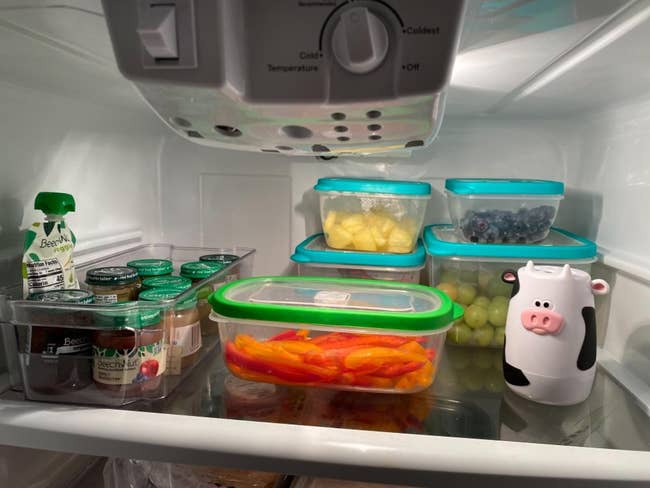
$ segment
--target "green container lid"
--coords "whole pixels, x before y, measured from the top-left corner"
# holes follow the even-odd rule
[[[194,280],[199,280],[207,278],[225,267],[223,263],[211,261],[195,261],[191,262],[185,263],[180,267],[180,275]]]
[[[124,285],[134,283],[138,280],[138,273],[134,268],[121,266],[122,267],[101,267],[88,270],[86,274],[86,283],[92,285],[103,285],[107,286],[116,285]]]
[[[227,318],[244,319],[267,322],[323,325],[359,328],[367,332],[375,330],[409,333],[435,333],[442,332],[463,315],[463,310],[445,294],[437,289],[415,284],[369,280],[334,278],[300,277],[258,277],[234,281],[220,288],[209,297],[209,302],[216,313]]]
[[[137,302],[132,301],[130,302],[122,302],[111,305],[115,310],[97,313],[97,325],[107,327],[140,329],[160,323],[161,319],[160,314],[160,310],[155,308],[141,308],[137,307]]]
[[[172,288],[184,291],[192,287],[192,283],[191,279],[179,276],[157,276],[147,278],[142,281],[142,285],[143,289],[162,288]]]
[[[153,289],[146,290],[140,293],[138,298],[145,301],[160,302],[175,300],[183,291],[175,288],[151,288]],[[173,307],[178,310],[187,309],[197,305],[197,298],[196,294],[191,294],[190,296],[178,302]]]
[[[49,192],[39,192],[35,199],[34,208],[43,212],[48,215],[64,215],[71,211],[75,211],[75,201],[73,196],[67,193]]]
[[[60,290],[52,290],[30,294],[27,299],[31,301],[50,302],[84,304],[94,303],[94,294],[90,291],[79,289],[62,289]]]
[[[227,266],[240,259],[240,257],[236,255],[228,254],[211,254],[207,255],[200,256],[199,261],[223,263],[226,267]]]
[[[173,271],[173,265],[171,261],[163,259],[140,259],[138,260],[134,260],[127,262],[127,266],[136,269],[141,278],[152,276],[170,275]]]

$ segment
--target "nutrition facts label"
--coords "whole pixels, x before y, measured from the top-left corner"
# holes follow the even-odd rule
[[[57,258],[50,258],[39,261],[25,263],[28,286],[31,292],[37,292],[61,289],[65,288],[63,268]]]

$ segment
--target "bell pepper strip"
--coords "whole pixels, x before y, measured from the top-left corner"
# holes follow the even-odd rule
[[[427,353],[425,348],[415,341],[412,340],[398,347],[400,351],[410,352],[424,356],[426,356]]]
[[[333,332],[335,333],[330,333],[318,336],[314,338],[309,341],[313,344],[318,345],[322,345],[323,343],[332,342],[345,339],[347,337],[356,336],[356,334],[343,333],[339,332]]]
[[[274,349],[278,349],[278,348],[290,353],[302,355],[306,354],[310,352],[319,352],[323,350],[319,347],[314,345],[307,341],[300,341],[285,340],[281,341],[269,341],[269,346]]]
[[[298,330],[294,329],[289,329],[274,336],[268,339],[267,338],[267,342],[276,341],[286,341],[290,340],[295,341],[303,341],[307,339],[309,331],[305,329]]]
[[[409,337],[404,337],[385,335],[375,335],[367,334],[365,335],[359,335],[355,337],[351,337],[336,341],[326,341],[320,344],[324,349],[336,349],[347,348],[355,346],[366,346],[389,347],[397,348],[413,340]]]
[[[397,364],[381,368],[372,373],[375,376],[387,378],[392,378],[399,377],[406,374],[417,370],[423,367],[425,363],[413,361],[408,363]]]
[[[424,359],[420,354],[416,354],[386,347],[370,347],[351,352],[345,359],[344,363],[347,368],[352,369],[356,369],[368,363],[377,363],[381,366],[385,366],[391,364],[409,362],[413,361],[418,362]]]

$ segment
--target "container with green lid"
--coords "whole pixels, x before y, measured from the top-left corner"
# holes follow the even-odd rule
[[[210,284],[203,286],[197,290],[198,302],[198,308],[200,319],[202,335],[217,335],[218,331],[209,317],[211,309],[210,305],[207,300],[212,291],[222,285],[224,282],[215,283],[213,279]],[[226,266],[224,263],[216,261],[193,261],[185,263],[181,266],[180,272],[181,276],[191,279],[194,284],[198,283],[210,277],[215,273],[221,270]]]
[[[209,299],[213,309],[212,319],[218,323],[225,361],[231,372],[243,379],[273,383],[376,392],[409,393],[425,389],[433,382],[444,343],[445,334],[454,321],[463,316],[462,308],[440,291],[417,284],[338,278],[298,277],[262,277],[235,281],[217,290]]]
[[[226,266],[224,263],[216,261],[193,261],[182,264],[180,270],[180,275],[190,279],[194,282],[200,281],[209,277],[222,269]]]
[[[182,292],[182,290],[175,288],[151,288],[153,289],[146,290],[140,293],[139,300],[158,302],[165,302],[175,300]],[[178,300],[174,303],[174,308],[180,310],[195,307],[197,303],[197,297],[196,293],[193,293],[184,299]]]
[[[238,261],[241,258],[238,256],[233,254],[221,253],[216,254],[212,254],[200,256],[199,260],[203,262],[216,263],[220,263],[224,265],[224,266],[228,266]],[[241,278],[240,273],[240,266],[236,265],[229,272],[227,276],[225,276],[223,281],[218,285],[228,282],[236,280]]]
[[[89,269],[86,273],[86,283],[90,289],[95,295],[95,303],[105,304],[130,301],[135,299],[137,295],[138,285],[138,273],[136,269],[129,267],[119,266],[115,267],[112,266]]]
[[[192,280],[188,278],[180,276],[156,276],[154,277],[147,278],[142,281],[142,286],[143,290],[146,290],[154,288],[172,288],[184,291],[192,287]]]
[[[137,307],[137,302],[123,302],[118,304],[113,305],[114,310],[98,312],[96,314],[96,324],[101,327],[112,328],[141,329],[161,323],[161,311],[157,308],[151,308]]]
[[[138,259],[127,262],[127,266],[135,269],[142,280],[149,277],[158,276],[164,276],[171,275],[173,271],[173,265],[170,260],[162,259]]]

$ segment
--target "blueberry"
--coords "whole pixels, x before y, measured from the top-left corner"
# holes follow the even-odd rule
[[[490,225],[484,234],[484,239],[485,237],[486,242],[490,243],[497,242],[499,239],[501,234],[498,228],[494,225]]]

